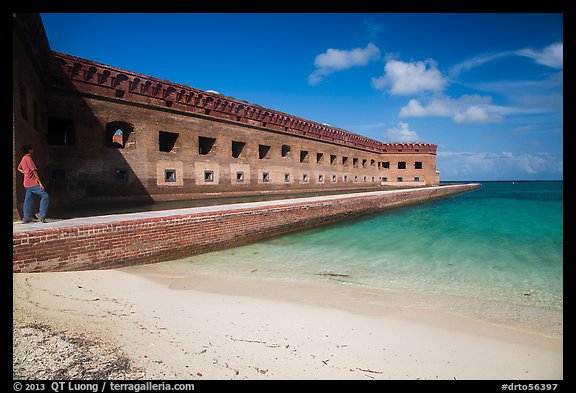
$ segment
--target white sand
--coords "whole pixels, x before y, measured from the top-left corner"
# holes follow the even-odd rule
[[[135,367],[145,370],[145,377],[152,379],[515,379],[563,379],[562,324],[561,313],[543,314],[537,322],[539,310],[531,310],[527,317],[510,314],[509,323],[505,314],[493,319],[479,319],[474,312],[463,312],[408,294],[327,283],[305,283],[249,277],[238,278],[222,275],[176,276],[163,268],[166,263],[115,270],[82,272],[13,274],[14,328],[39,322],[69,334],[84,334],[118,348],[131,359]]]

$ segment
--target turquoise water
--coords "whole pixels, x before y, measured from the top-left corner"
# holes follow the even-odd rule
[[[327,280],[356,285],[497,300],[558,310],[562,310],[563,262],[563,182],[482,182],[481,189],[425,204],[395,209],[365,218],[345,221],[337,224],[280,236],[242,247],[181,259],[193,271],[217,271],[221,273],[240,275],[260,275],[290,279]]]

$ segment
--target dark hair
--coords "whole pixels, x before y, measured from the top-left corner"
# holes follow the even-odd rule
[[[22,151],[24,154],[28,154],[33,148],[32,144],[24,144],[22,147]]]

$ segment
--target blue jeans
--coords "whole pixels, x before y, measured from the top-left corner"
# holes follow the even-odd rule
[[[49,203],[49,194],[38,185],[33,187],[26,188],[26,192],[23,207],[23,221],[30,221],[32,218],[32,210],[34,206],[34,195],[41,197],[40,205],[40,209],[39,214],[40,218],[45,218],[47,211]]]

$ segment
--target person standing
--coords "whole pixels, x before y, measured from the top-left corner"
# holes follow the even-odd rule
[[[49,196],[45,189],[45,188],[41,181],[35,164],[31,157],[34,151],[31,144],[26,144],[22,146],[22,151],[24,155],[17,168],[24,176],[23,184],[26,191],[23,207],[23,219],[24,223],[29,223],[32,219],[32,211],[34,204],[34,197],[35,195],[41,198],[40,203],[40,209],[36,216],[40,222],[46,222],[45,218],[46,216],[49,204]]]

